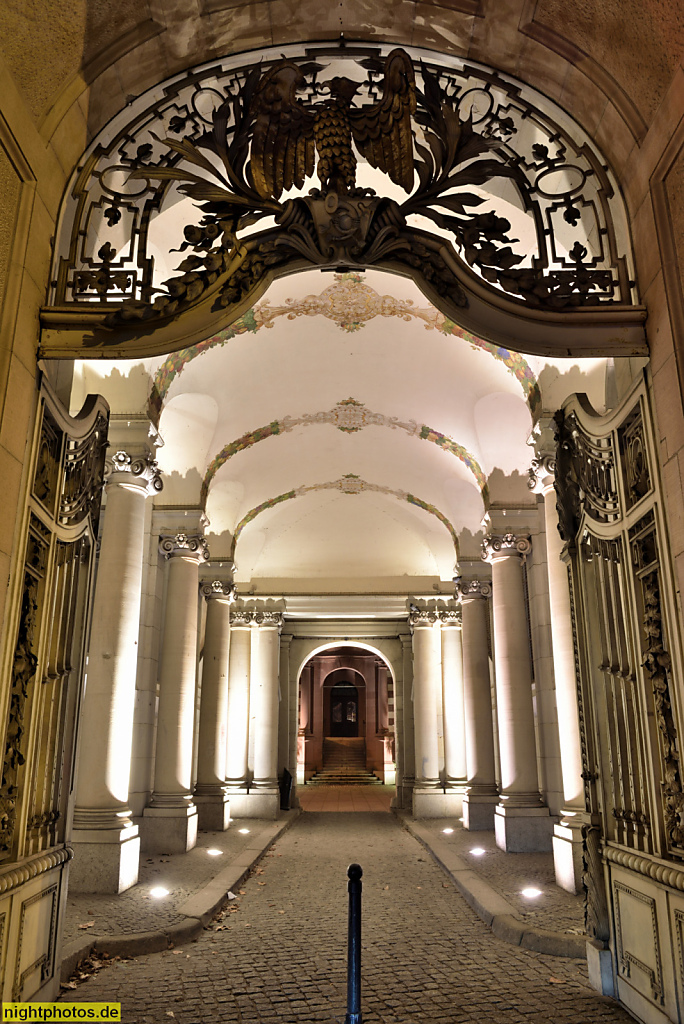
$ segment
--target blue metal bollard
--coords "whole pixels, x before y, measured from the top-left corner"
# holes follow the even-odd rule
[[[348,967],[347,990],[347,1011],[344,1024],[362,1024],[361,1003],[361,904],[362,884],[361,879],[363,872],[361,866],[357,864],[351,864],[348,869],[349,914],[348,919]]]

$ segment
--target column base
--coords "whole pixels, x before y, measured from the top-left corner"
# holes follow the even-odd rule
[[[583,892],[583,853],[584,847],[581,832],[581,826],[584,822],[573,817],[571,821],[562,817],[561,822],[554,825],[552,842],[553,846],[555,878],[558,886],[573,894],[577,894]]]
[[[604,996],[615,997],[612,957],[611,951],[596,944],[592,940],[588,940],[586,947],[587,957],[588,979],[593,988]]]
[[[69,890],[81,893],[120,893],[137,884],[141,843],[138,826],[132,824],[124,828],[103,830],[91,829],[73,829],[71,841],[74,848],[74,857],[69,869]]]
[[[225,831],[229,827],[230,819],[230,802],[228,796],[224,793],[212,795],[203,795],[195,793],[194,800],[197,808],[198,820],[198,830],[203,831]]]
[[[441,790],[431,789],[426,790],[416,786],[412,793],[412,813],[414,818],[458,818],[462,815],[463,794],[452,790],[445,792]]]
[[[539,852],[550,852],[552,848],[552,821],[548,807],[540,806],[522,807],[498,804],[495,809],[495,838],[497,847],[506,852],[516,853]]]
[[[249,818],[260,818],[274,820],[279,817],[280,807],[280,794],[277,788],[272,790],[253,790],[230,793],[230,806],[232,819]]]
[[[466,792],[463,798],[463,827],[468,830],[475,831],[494,830],[495,809],[499,799],[498,794],[486,795],[479,795]]]
[[[182,807],[146,807],[143,812],[142,827],[142,853],[165,853],[174,854],[187,852],[195,847],[197,839],[198,823],[198,808],[192,803]]]

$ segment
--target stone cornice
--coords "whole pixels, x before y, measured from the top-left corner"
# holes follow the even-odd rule
[[[147,494],[162,492],[163,484],[157,462],[150,454],[135,454],[122,450],[117,450],[105,460],[105,480],[109,485],[118,483],[129,484],[134,483],[145,489]]]
[[[195,559],[199,562],[206,561],[209,557],[209,550],[205,538],[199,534],[189,535],[182,532],[171,536],[161,536],[159,544],[159,550],[167,559],[177,556]]]
[[[469,579],[461,577],[454,580],[454,587],[455,597],[460,600],[467,599],[490,598],[492,593],[492,586],[490,582],[476,578]]]
[[[508,533],[501,535],[488,535],[482,543],[482,560],[490,562],[498,558],[514,556],[515,555],[525,557],[531,552],[531,544],[529,536]]]

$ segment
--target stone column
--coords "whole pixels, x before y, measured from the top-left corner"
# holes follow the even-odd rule
[[[506,534],[487,537],[483,543],[483,558],[491,563],[492,569],[495,662],[501,774],[500,802],[495,811],[495,829],[497,846],[508,852],[539,852],[551,849],[551,821],[548,808],[543,805],[538,783],[532,688],[532,672],[522,571],[522,559],[531,549],[529,538]]]
[[[461,597],[466,755],[467,787],[463,802],[463,825],[468,830],[485,830],[494,828],[494,811],[499,799],[495,772],[494,741],[487,636],[487,598],[491,597],[491,585],[478,579],[466,580],[462,578],[456,582],[456,594]]]
[[[155,758],[154,786],[150,805],[143,811],[143,850],[151,852],[185,853],[196,844],[198,822],[197,809],[192,798],[192,762],[197,661],[199,564],[207,560],[209,553],[203,535],[178,534],[160,539],[160,550],[167,560],[167,586],[160,669],[160,681]]]
[[[231,652],[229,672],[227,724],[226,783],[234,816],[236,803],[240,804],[248,791],[248,762],[249,714],[252,612],[240,608],[231,612]]]
[[[198,811],[198,827],[205,831],[222,831],[228,828],[230,817],[229,799],[225,788],[228,678],[230,643],[230,607],[235,598],[235,584],[215,581],[201,584],[200,590],[207,602],[199,730],[197,781],[195,788],[195,801]]]
[[[440,611],[443,703],[446,794],[452,806],[449,813],[459,816],[462,814],[462,803],[466,781],[466,753],[464,709],[463,654],[460,608]]]
[[[278,696],[280,652],[280,631],[282,627],[282,616],[278,611],[258,611],[255,616],[256,630],[253,636],[255,643],[251,661],[252,693],[254,701],[250,718],[254,731],[254,776],[248,796],[248,816],[260,818],[277,818],[279,811],[279,793],[277,773],[279,701]]]
[[[577,684],[568,574],[567,566],[563,560],[564,545],[560,535],[554,483],[556,442],[553,419],[544,416],[532,435],[536,455],[530,471],[530,484],[544,499],[552,644],[563,789],[563,804],[560,823],[554,825],[553,846],[556,883],[572,893],[582,892],[583,848],[581,829],[590,819],[585,806],[580,726],[577,696]]]
[[[74,891],[118,893],[137,883],[140,846],[138,827],[132,823],[128,799],[138,653],[138,641],[144,556],[145,506],[148,496],[163,488],[156,463],[149,455],[137,456],[118,450],[107,463],[106,504],[94,600],[85,696],[81,715],[79,764],[72,840],[75,852],[70,872],[70,886]]]
[[[400,737],[403,744],[403,751],[397,758],[397,769],[401,760],[401,807],[405,810],[411,810],[414,805],[414,787],[416,783],[416,746],[414,712],[414,652],[413,637],[409,634],[405,634],[400,637],[401,643],[401,728]]]
[[[413,792],[413,817],[430,817],[441,816],[443,812],[443,790],[439,774],[439,760],[437,727],[438,699],[441,686],[441,650],[440,627],[436,612],[416,609],[411,611],[410,620],[413,630],[413,674],[415,745],[415,784]]]

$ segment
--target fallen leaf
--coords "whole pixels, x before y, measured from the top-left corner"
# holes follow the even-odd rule
[[[285,911],[283,910],[278,910],[279,914],[285,914]]]
[[[245,895],[245,891],[243,890],[239,890],[239,895]]]
[[[79,930],[80,929],[87,929],[93,927],[94,927],[95,922],[93,921],[91,922],[84,923],[78,925]]]
[[[172,1012],[174,1011],[166,1011],[166,1016],[173,1017],[175,1017],[175,1014]]]
[[[549,979],[550,983],[559,984],[564,984],[566,980],[562,979],[561,979],[551,976]]]
[[[422,889],[422,886],[418,886],[416,887],[418,890]]]
[[[88,910],[87,912],[89,916],[94,916],[94,912],[92,910]]]
[[[266,882],[258,881],[257,884],[261,886],[265,886],[267,884]]]
[[[60,984],[60,988],[64,990],[72,990],[77,988],[76,982],[69,982]]]
[[[389,890],[389,885],[385,885],[384,888],[384,890]]]
[[[182,954],[182,950],[178,949],[174,949],[173,952],[176,955]]]
[[[443,883],[442,882],[442,887],[446,888],[450,888],[449,883],[445,883],[447,882]]]

